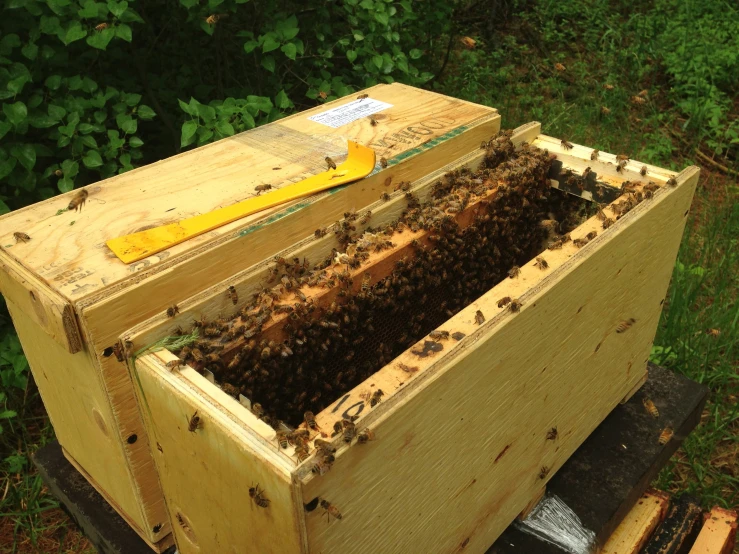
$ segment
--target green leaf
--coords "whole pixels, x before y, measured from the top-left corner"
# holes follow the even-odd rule
[[[74,189],[74,182],[71,178],[64,176],[58,180],[57,185],[60,192],[65,193],[70,191]]]
[[[244,43],[244,49],[247,54],[252,52],[258,45],[259,43],[254,40],[250,40]]]
[[[197,132],[198,124],[195,120],[184,123],[182,127],[181,134],[181,147],[184,147],[192,143],[196,132]]]
[[[83,163],[86,167],[90,169],[102,166],[103,162],[101,157],[99,153],[95,150],[88,150],[84,157],[82,159]]]
[[[347,50],[346,55],[347,58],[350,63],[352,63],[356,60],[357,56],[357,54],[356,50]]]
[[[79,132],[83,134],[88,134],[92,132],[94,128],[92,124],[86,123],[80,123],[78,127]]]
[[[61,121],[66,114],[66,110],[62,107],[53,104],[49,104],[47,109],[49,116],[57,120],[57,121]]]
[[[142,139],[137,136],[131,136],[129,140],[129,145],[133,148],[137,148],[141,147],[144,143]]]
[[[200,126],[198,129],[198,144],[201,145],[207,143],[214,136],[214,132],[209,128]]]
[[[117,2],[112,0],[108,0],[107,4],[108,8],[112,14],[116,17],[120,18],[123,13],[125,12],[128,7],[128,2],[124,0],[124,1]]]
[[[0,49],[4,54],[8,54],[15,48],[20,47],[21,43],[19,36],[15,33],[11,33],[4,36],[0,41]]]
[[[27,121],[30,125],[35,128],[47,128],[55,126],[59,121],[59,120],[48,115],[44,114],[33,114],[28,117]]]
[[[156,115],[153,109],[143,103],[142,105],[138,106],[137,114],[140,119],[147,120],[153,119]]]
[[[13,170],[17,164],[17,160],[13,157],[10,157],[4,160],[0,160],[0,179],[3,179],[9,175]]]
[[[354,38],[356,41],[360,41],[364,40],[365,37],[364,36],[361,32],[357,31],[354,31],[353,34]]]
[[[126,24],[121,24],[115,27],[115,33],[117,37],[122,39],[128,42],[132,42],[132,30],[130,26]]]
[[[99,13],[98,6],[94,0],[85,0],[81,3],[82,7],[77,13],[79,17],[84,19],[99,18]]]
[[[38,54],[38,46],[33,43],[28,43],[23,46],[21,50],[22,54],[30,60],[35,60]]]
[[[180,0],[180,4],[182,4],[186,9],[190,9],[198,4],[199,0]]]
[[[375,20],[383,26],[387,26],[389,21],[389,17],[387,13],[381,12],[379,12],[374,14],[374,16]]]
[[[116,32],[113,28],[107,28],[103,30],[98,32],[97,31],[87,37],[86,42],[91,47],[101,50],[105,50],[110,42],[115,36]]]
[[[42,33],[50,35],[57,35],[61,31],[60,22],[57,17],[53,17],[42,16],[40,19],[40,29]]]
[[[137,105],[140,101],[142,97],[140,94],[132,93],[130,93],[125,95],[125,99],[124,100],[126,104],[130,107],[133,107]]]
[[[5,121],[0,121],[0,140],[3,138],[12,127],[13,126],[9,123]]]
[[[63,161],[61,167],[64,175],[71,178],[75,177],[79,171],[79,163],[72,160],[68,159]]]
[[[80,137],[80,140],[81,144],[89,148],[93,149],[97,149],[98,145],[96,139],[91,135],[84,135]]]
[[[422,51],[414,48],[410,50],[409,55],[411,59],[417,59],[421,57],[422,53]]]
[[[121,128],[126,134],[132,134],[136,133],[137,129],[137,120],[133,119],[131,119],[125,123],[124,124]]]
[[[60,87],[61,83],[61,76],[57,75],[52,75],[47,78],[44,83],[46,87],[52,90],[56,90]]]
[[[294,43],[288,43],[284,45],[283,45],[281,49],[282,51],[289,59],[294,60],[296,56],[297,49]]]
[[[144,23],[143,19],[133,8],[129,7],[119,18],[121,22],[126,23],[134,23],[132,22],[140,23]]]
[[[274,73],[275,69],[275,62],[274,57],[270,56],[265,56],[261,61],[261,63],[262,67],[272,73]]]
[[[14,96],[21,92],[26,82],[30,80],[27,75],[23,75],[11,80],[7,84],[7,88],[12,94]]]
[[[278,108],[285,109],[290,107],[291,103],[287,95],[283,89],[277,95],[275,99],[275,104]]]
[[[10,209],[4,201],[0,200],[0,215],[2,215],[11,211]]]
[[[181,100],[178,100],[179,105],[182,110],[189,115],[196,116],[198,115],[198,111],[197,107],[200,103],[198,101],[191,97],[189,104]]]
[[[31,171],[35,165],[36,161],[36,152],[31,144],[21,144],[11,148],[11,153],[18,161],[24,167],[29,171]]]
[[[247,112],[243,112],[241,115],[241,118],[245,125],[247,129],[251,129],[256,127],[256,123],[252,115]]]
[[[23,102],[19,101],[12,104],[7,103],[3,104],[3,111],[10,122],[16,127],[27,118],[27,107]]]
[[[67,28],[62,37],[60,37],[62,41],[66,46],[74,42],[83,38],[87,35],[87,31],[83,29],[79,21],[72,21]]]
[[[359,5],[366,10],[373,10],[374,6],[374,1],[372,0],[362,0]]]
[[[206,122],[209,122],[215,119],[216,115],[215,109],[210,106],[202,104],[198,104],[197,108],[198,116]]]
[[[381,69],[383,65],[383,57],[379,55],[373,55],[372,60],[373,64],[379,69]]]
[[[234,135],[235,131],[232,125],[226,120],[222,120],[215,124],[216,129],[222,136],[228,137]]]
[[[280,47],[280,42],[275,39],[274,33],[267,33],[264,38],[264,41],[262,45],[262,49],[263,53],[266,53],[275,50]]]

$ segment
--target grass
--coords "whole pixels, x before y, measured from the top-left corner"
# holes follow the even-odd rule
[[[660,0],[649,2],[592,0],[501,2],[497,20],[491,22],[488,3],[471,4],[457,13],[458,36],[471,36],[477,43],[471,51],[455,41],[445,72],[432,85],[438,92],[499,108],[506,129],[534,120],[542,121],[545,133],[676,170],[695,163],[699,152],[710,152],[709,157],[735,171],[739,168],[739,145],[731,143],[739,109],[737,73],[729,55],[722,57],[721,37],[711,33],[713,17],[720,17],[724,27],[733,23],[737,32],[726,36],[739,36],[739,14],[725,3]],[[688,492],[698,497],[704,506],[736,507],[739,502],[739,309],[736,298],[739,287],[739,184],[735,174],[720,172],[711,164],[704,166],[652,353],[652,360],[709,386],[712,393],[700,424],[663,471],[655,484],[676,493]],[[0,484],[0,545],[13,544],[11,552],[93,552],[44,488],[29,459],[34,450],[54,437],[32,380],[26,381],[25,361],[8,321],[0,321],[0,376],[2,383],[0,402],[2,477]],[[721,83],[734,74],[733,86],[707,90],[704,83]],[[704,33],[690,33],[690,25],[700,22]],[[643,91],[644,104],[632,100]]]

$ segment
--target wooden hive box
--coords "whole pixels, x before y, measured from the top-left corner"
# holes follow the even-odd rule
[[[334,128],[307,118],[358,101],[354,95],[86,187],[90,195],[81,212],[64,211],[74,193],[65,194],[0,217],[0,285],[46,407],[66,456],[149,543],[159,551],[170,543],[168,517],[145,430],[125,366],[110,352],[123,331],[163,310],[182,297],[192,295],[271,254],[264,246],[284,248],[317,228],[337,220],[346,210],[373,202],[380,196],[387,178],[413,180],[472,149],[499,130],[497,110],[394,83],[366,89],[369,99],[390,104],[378,114],[375,127],[367,117],[349,118]],[[123,264],[105,245],[106,240],[229,205],[253,195],[256,186],[267,182],[278,188],[325,170],[327,154],[340,163],[346,154],[346,138],[372,148],[389,163],[358,183],[264,212],[224,226],[130,265]],[[14,232],[27,233],[32,239],[26,243],[14,241]]]
[[[161,347],[181,338],[178,326],[189,327],[194,320],[213,321],[236,310],[226,291],[233,285],[240,299],[265,298],[264,285],[273,282],[280,258],[319,261],[339,248],[335,236],[309,237],[249,268],[178,304],[182,313],[172,320],[161,314],[123,334],[137,352],[130,365],[149,433],[179,551],[186,554],[212,552],[484,552],[512,520],[540,495],[547,481],[606,416],[644,382],[647,361],[699,173],[694,166],[677,173],[631,161],[617,172],[616,157],[605,153],[591,162],[592,149],[579,145],[567,150],[559,140],[540,134],[540,124],[532,123],[516,130],[510,139],[520,149],[525,141],[555,154],[566,175],[580,175],[589,166],[597,175],[597,185],[619,192],[603,213],[589,217],[570,232],[571,241],[542,253],[548,268],[533,258],[436,327],[451,334],[447,337],[423,336],[360,384],[320,401],[327,406],[314,419],[337,450],[333,464],[315,450],[299,464],[293,447],[280,448],[276,432],[236,387],[225,380],[218,385],[198,360],[176,370],[175,350]],[[395,269],[406,271],[409,255],[432,256],[426,250],[442,240],[410,225],[392,235],[393,248],[372,253],[358,268],[346,270],[353,300]],[[495,173],[497,185],[453,215],[459,225],[488,225],[483,209],[516,188],[507,179],[508,173]],[[432,198],[446,171],[479,167],[486,153],[478,149],[413,184],[410,190],[421,203]],[[387,202],[370,205],[371,220],[355,219],[356,232],[390,223],[410,208],[402,189]],[[312,338],[286,331],[290,316],[279,315],[262,327],[262,335],[273,339],[267,357],[278,351],[293,364],[301,364],[279,341]],[[328,319],[312,328],[329,327],[341,296],[334,288],[306,287],[307,304]],[[374,438],[362,444],[329,437],[336,422],[355,415],[357,432],[370,431]],[[222,359],[239,348],[251,356],[247,330],[244,338],[213,351]],[[285,388],[304,371],[283,372],[275,388]],[[260,507],[250,496],[257,486],[268,507]],[[432,299],[417,300],[420,314],[431,310]],[[508,296],[522,303],[516,312],[500,300]],[[336,519],[321,506],[325,500],[344,517]],[[643,200],[626,213],[620,206],[639,197]],[[258,361],[242,375],[251,384]],[[304,406],[301,393],[285,409]],[[371,397],[380,388],[385,395],[372,407]],[[232,359],[215,373],[230,375]],[[615,219],[618,211],[625,212],[609,227],[600,217]],[[354,351],[339,363],[348,371]],[[255,316],[247,310],[238,322]]]

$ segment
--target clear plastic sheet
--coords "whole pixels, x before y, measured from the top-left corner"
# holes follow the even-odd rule
[[[523,532],[534,536],[541,540],[554,545],[571,554],[594,554],[597,550],[595,533],[584,527],[577,515],[557,496],[547,494],[533,509],[523,521],[516,521],[515,526]]]

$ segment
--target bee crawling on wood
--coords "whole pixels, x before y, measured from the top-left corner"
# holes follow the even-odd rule
[[[346,443],[350,443],[354,438],[356,434],[356,427],[353,421],[345,419],[341,422],[343,430],[343,441]]]
[[[272,189],[273,188],[271,184],[261,184],[263,185],[258,185],[254,188],[258,196],[261,192],[264,192]]]
[[[548,262],[542,257],[539,256],[537,257],[534,265],[541,270],[546,270],[549,266],[548,267]]]
[[[380,160],[380,166],[383,168],[387,168],[388,164],[387,160],[385,157],[381,157]]]
[[[646,165],[643,165],[641,169],[640,170],[640,175],[642,176],[646,176],[648,172],[648,169]]]
[[[628,160],[622,160],[617,162],[616,171],[619,173],[623,173],[623,172],[625,168],[628,163]]]
[[[198,409],[193,414],[188,420],[188,431],[193,432],[193,433],[197,430],[203,428],[204,424],[202,420],[198,414]]]
[[[581,248],[586,245],[589,241],[588,239],[583,237],[584,238],[573,239],[573,243],[576,247]]]
[[[567,139],[562,139],[560,144],[565,150],[569,150],[573,148],[573,144],[566,140]]]
[[[384,393],[381,389],[377,389],[372,395],[370,401],[370,405],[371,407],[375,407],[379,402],[380,404],[381,399],[384,394]]]
[[[369,115],[368,118],[370,122],[371,126],[377,126],[378,124],[378,122],[375,116],[373,115]]]
[[[331,436],[333,437],[343,432],[343,426],[342,421],[336,421],[333,426],[333,431]]]
[[[178,358],[179,359],[172,360],[166,363],[165,366],[171,371],[173,371],[177,369],[186,365],[184,361]]]
[[[599,150],[595,149],[591,152],[590,158],[592,162],[598,160],[599,156]]]
[[[602,226],[603,230],[607,229],[615,223],[615,221],[611,218],[606,217],[603,221]]]
[[[508,272],[508,276],[512,279],[518,277],[520,274],[520,268],[517,266],[513,266]]]
[[[81,212],[82,207],[85,203],[89,195],[88,191],[85,189],[80,189],[71,200],[69,204],[67,209],[76,211],[79,209]]]
[[[336,170],[336,165],[332,158],[328,156],[326,156],[325,159],[326,162],[329,170],[330,169]]]
[[[643,403],[646,410],[649,415],[656,419],[659,418],[659,411],[658,409],[652,400],[648,398],[644,398]]]
[[[229,286],[226,293],[227,295],[235,306],[238,302],[238,295],[236,290],[234,286],[232,285],[230,286]]]
[[[449,338],[450,334],[449,331],[441,330],[435,330],[429,333],[429,338],[430,338],[435,341],[445,340]]]
[[[262,508],[268,508],[270,504],[270,500],[267,499],[264,495],[264,491],[260,487],[258,483],[256,485],[249,488],[249,494],[250,498],[254,501],[256,505]]]
[[[476,324],[481,325],[485,322],[485,317],[481,310],[477,310],[475,314],[475,320]]]
[[[325,440],[318,438],[314,439],[314,445],[317,449],[322,450],[327,453],[336,453],[336,448],[331,443]]]
[[[555,440],[558,436],[558,432],[557,427],[553,427],[547,432],[546,439],[549,440]]]
[[[328,232],[329,231],[325,228],[320,228],[316,230],[314,234],[317,239],[319,239],[325,236]]]
[[[659,444],[664,446],[670,441],[674,434],[673,428],[668,426],[664,428],[660,435],[658,439]]]
[[[623,333],[630,329],[631,327],[636,321],[634,318],[630,318],[630,319],[623,321],[618,325],[616,329],[616,333]]]
[[[385,193],[382,193],[380,198],[382,201],[386,201],[390,200],[390,196],[387,192],[383,192]]]
[[[312,430],[317,431],[318,429],[318,425],[315,419],[315,415],[310,411],[306,411],[304,414],[304,420],[306,424],[306,427]]]
[[[548,474],[550,470],[547,466],[542,466],[539,473],[539,479],[545,479]]]
[[[21,232],[14,232],[13,236],[16,241],[16,243],[21,242],[25,243],[31,240],[31,238],[28,234]]]
[[[401,363],[398,364],[398,365],[400,369],[407,373],[413,373],[417,372],[420,368],[417,366],[409,366],[405,364]]]
[[[358,444],[365,444],[369,441],[375,440],[375,433],[371,430],[369,428],[365,428],[357,434]]]
[[[180,311],[177,305],[175,304],[167,309],[166,313],[168,317],[172,318],[176,316],[176,315],[180,313]]]
[[[369,94],[365,93],[364,94],[360,94],[357,98],[357,100],[363,100],[369,97]]]
[[[320,504],[328,518],[329,522],[331,517],[332,516],[338,520],[341,520],[343,516],[337,508],[332,504],[325,499],[321,499]]]
[[[497,305],[500,308],[502,308],[511,303],[511,299],[512,301],[511,297],[507,296],[498,300]]]
[[[677,181],[674,177],[670,177],[666,183],[668,186],[675,187],[678,185]]]
[[[509,305],[509,309],[512,313],[516,313],[520,311],[522,304],[518,299],[512,299]]]

